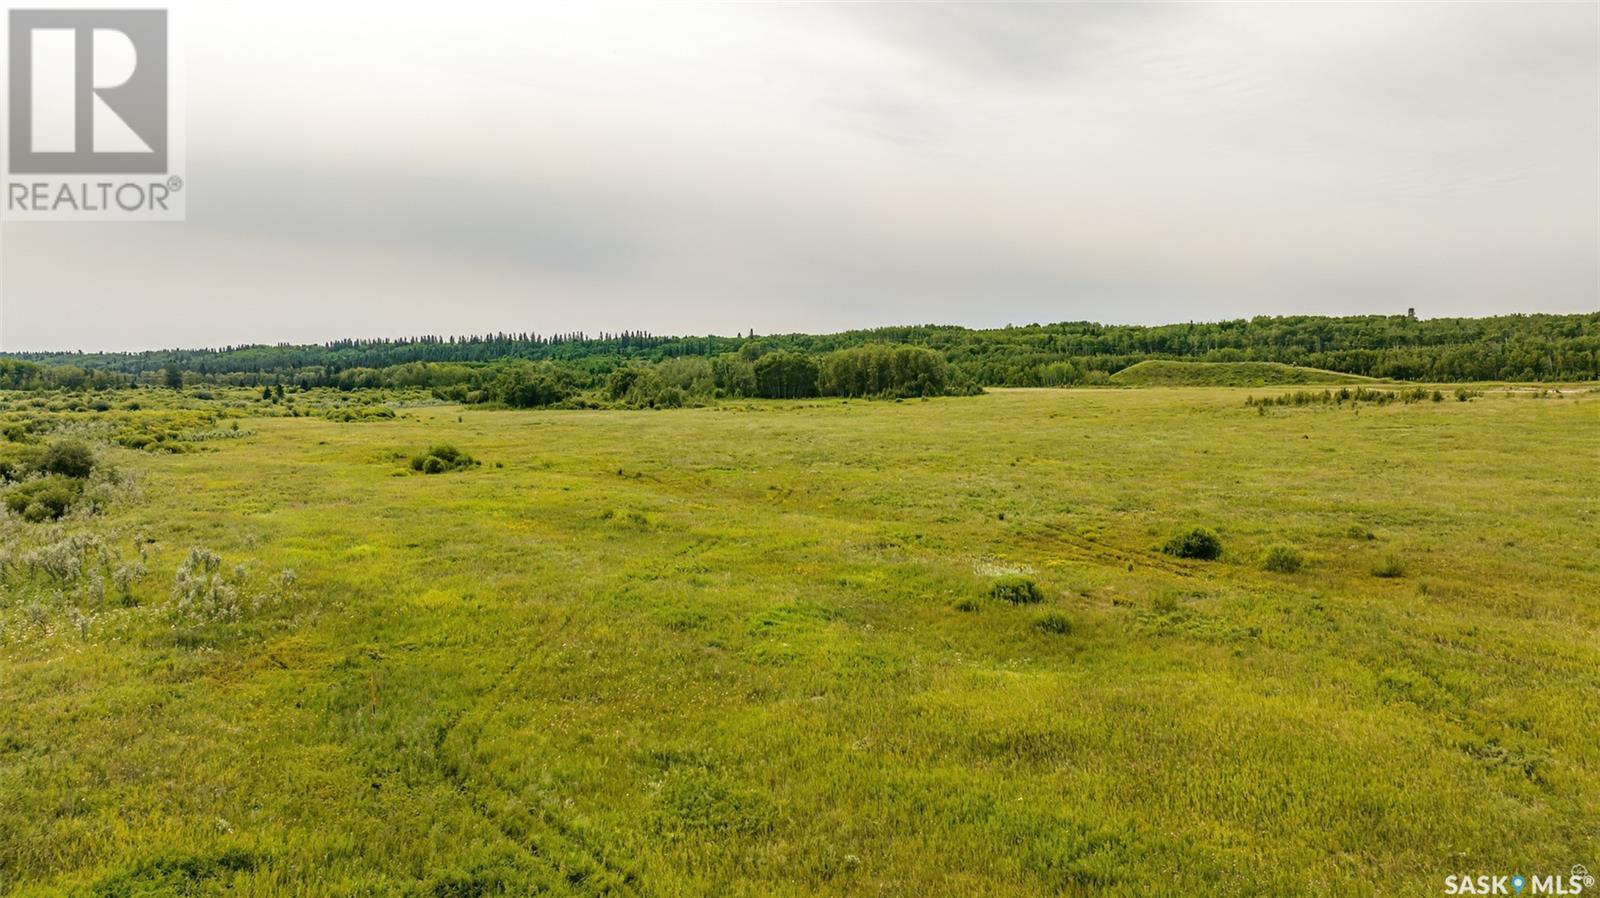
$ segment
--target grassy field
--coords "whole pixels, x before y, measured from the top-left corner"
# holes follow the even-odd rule
[[[1110,376],[1109,383],[1122,386],[1193,386],[1234,387],[1289,385],[1326,385],[1377,384],[1381,382],[1373,378],[1333,371],[1268,362],[1215,362],[1156,360],[1146,360],[1127,367]]]
[[[36,525],[6,517],[0,641],[0,893],[20,895],[905,895],[1434,895],[1450,873],[1559,872],[1600,861],[1600,395],[1537,399],[1497,391],[1469,402],[1247,409],[1244,389],[997,391],[980,397],[897,403],[759,403],[665,412],[511,412],[416,406],[387,421],[249,417],[188,454],[99,449],[122,474],[97,516]],[[1217,561],[1180,560],[1159,550],[1176,531],[1209,526],[1225,547]],[[409,456],[447,442],[481,463],[438,476],[411,472]],[[1036,583],[1041,602],[1017,605],[989,591],[1020,576]],[[1301,570],[1264,570],[1263,553],[1280,543],[1302,558]]]

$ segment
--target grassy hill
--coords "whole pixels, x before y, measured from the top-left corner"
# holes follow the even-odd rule
[[[1596,398],[1507,398],[1334,410],[1246,408],[1237,390],[1028,390],[922,402],[753,402],[668,411],[495,411],[431,405],[362,421],[244,416],[244,391],[210,401],[221,421],[151,408],[97,414],[12,404],[0,422],[51,417],[84,440],[111,426],[176,433],[167,453],[94,445],[103,466],[84,488],[100,513],[38,524],[0,513],[0,888],[7,896],[858,896],[1433,895],[1457,871],[1556,872],[1595,861],[1600,819],[1600,570],[1593,548],[1595,497]],[[1220,560],[1181,560],[1159,551],[1171,535],[1196,524],[1220,534]],[[445,443],[482,463],[435,475],[412,472],[409,458]],[[1278,543],[1303,556],[1303,570],[1263,568]]]
[[[1268,362],[1207,362],[1160,360],[1147,360],[1123,369],[1110,377],[1112,384],[1135,386],[1226,386],[1247,387],[1289,385],[1375,383],[1375,379],[1358,375]]]

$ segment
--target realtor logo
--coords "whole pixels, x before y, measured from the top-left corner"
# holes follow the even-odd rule
[[[41,220],[171,220],[184,218],[183,184],[182,108],[176,97],[169,9],[144,7],[112,9],[16,8],[7,12],[5,113],[4,218]]]
[[[15,174],[166,174],[167,168],[168,73],[166,10],[132,10],[12,10],[10,14],[9,57],[10,171]]]

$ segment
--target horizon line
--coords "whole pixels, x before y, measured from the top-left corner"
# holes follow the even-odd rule
[[[1404,314],[1321,315],[1317,314],[1260,315],[1202,320],[1174,321],[1157,324],[1117,324],[1080,319],[980,327],[968,325],[930,322],[882,325],[831,331],[792,331],[757,334],[752,327],[750,334],[659,334],[646,330],[601,331],[593,334],[586,331],[543,333],[535,331],[497,331],[461,334],[408,334],[395,336],[337,337],[314,342],[257,342],[201,346],[130,349],[0,349],[0,357],[23,358],[31,356],[129,356],[193,352],[227,353],[251,349],[307,348],[329,348],[338,343],[392,344],[433,339],[444,343],[485,342],[508,338],[516,342],[555,339],[570,342],[617,342],[625,336],[664,341],[703,339],[752,340],[792,337],[830,337],[902,329],[952,329],[977,333],[1036,328],[1045,329],[1076,325],[1105,328],[1149,330],[1185,326],[1251,323],[1260,320],[1311,319],[1341,320],[1394,318],[1421,321],[1485,321],[1508,318],[1579,318],[1600,316],[1600,309],[1583,312],[1514,312],[1491,315],[1419,315],[1410,310]]]

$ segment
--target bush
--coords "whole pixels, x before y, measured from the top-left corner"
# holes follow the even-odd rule
[[[996,578],[991,584],[988,595],[992,598],[1008,601],[1014,604],[1034,604],[1043,601],[1043,595],[1032,579],[1018,575],[1009,575]]]
[[[20,453],[0,454],[0,483],[24,480],[33,469],[36,461],[36,457],[25,451]]]
[[[1262,560],[1262,566],[1265,570],[1277,573],[1293,573],[1299,571],[1304,565],[1304,559],[1299,550],[1287,545],[1279,544],[1270,547],[1265,553]]]
[[[176,571],[172,593],[172,610],[180,618],[199,623],[238,620],[244,608],[237,582],[242,579],[242,568],[235,568],[232,583],[222,569],[223,563],[221,557],[211,550],[201,547],[193,547],[185,560]]]
[[[564,367],[548,362],[538,363],[519,363],[505,369],[489,386],[487,396],[505,405],[518,408],[533,408],[560,404],[571,398],[578,390],[575,374]]]
[[[27,521],[36,523],[61,518],[67,513],[80,494],[79,484],[73,480],[58,474],[17,485],[5,493],[5,505],[12,512],[20,515]]]
[[[856,397],[900,398],[942,395],[949,390],[953,376],[947,361],[936,351],[922,347],[902,345],[870,344],[836,351],[821,358],[818,373],[818,390],[822,395]]]
[[[1383,559],[1371,569],[1372,576],[1386,579],[1399,578],[1405,576],[1406,571],[1403,558],[1392,552],[1385,555]]]
[[[1162,551],[1167,554],[1187,559],[1214,560],[1221,556],[1222,549],[1220,539],[1214,531],[1203,527],[1196,527],[1176,535],[1165,544]]]
[[[46,449],[38,466],[43,472],[78,479],[87,478],[92,472],[96,464],[94,453],[86,444],[76,441],[61,441],[52,444]]]
[[[394,410],[385,406],[364,406],[353,408],[337,408],[328,410],[323,415],[330,420],[343,423],[355,423],[383,419],[393,419],[397,416]]]
[[[752,364],[756,395],[761,398],[788,399],[816,397],[819,370],[816,360],[803,354],[789,351],[777,351],[762,356]]]
[[[431,447],[424,452],[412,456],[410,460],[410,468],[414,471],[426,474],[438,474],[467,468],[480,464],[477,460],[453,446],[446,444]]]
[[[704,392],[709,392],[710,365],[705,363],[704,376],[697,380],[697,371],[688,363],[701,360],[674,360],[653,365],[637,365],[617,369],[608,376],[604,391],[606,398],[637,408],[678,408],[688,404],[691,391],[698,382]],[[688,387],[668,379],[669,375],[687,383]]]
[[[1050,634],[1065,635],[1070,633],[1072,629],[1070,620],[1062,614],[1057,612],[1049,612],[1042,615],[1033,622],[1033,627],[1041,632]]]

